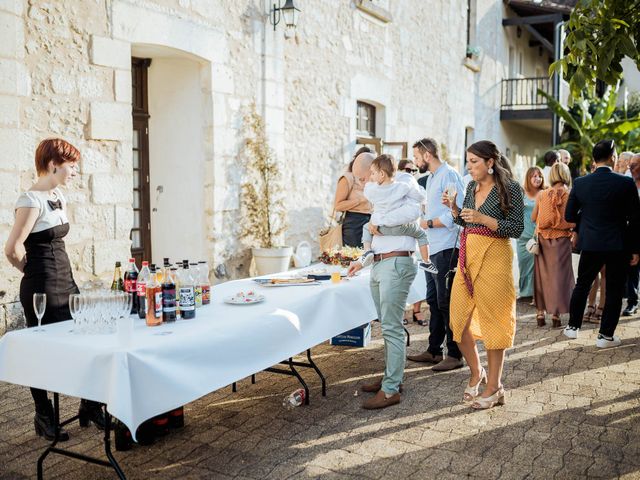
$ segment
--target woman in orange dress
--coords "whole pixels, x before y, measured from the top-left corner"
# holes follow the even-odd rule
[[[462,210],[443,196],[443,202],[451,208],[455,222],[464,227],[461,234],[458,269],[453,281],[450,309],[450,324],[453,335],[471,371],[471,377],[463,397],[475,409],[485,409],[504,403],[505,392],[501,381],[505,350],[513,345],[516,321],[516,292],[512,273],[513,250],[509,238],[519,238],[524,228],[522,188],[513,178],[508,160],[491,141],[479,141],[467,148],[467,167],[473,180],[468,184]],[[476,344],[478,339],[482,339],[487,351],[488,367],[488,376],[481,364]],[[479,393],[481,383],[487,384],[483,392]]]
[[[552,315],[552,325],[554,329],[561,327],[560,315],[569,313],[570,299],[575,283],[572,265],[571,250],[571,235],[575,224],[567,222],[564,218],[571,182],[570,169],[564,163],[557,163],[552,166],[549,174],[550,188],[539,193],[531,218],[537,225],[536,230],[538,237],[539,253],[534,258],[534,298],[537,310],[537,322],[540,327],[545,326],[545,312]]]

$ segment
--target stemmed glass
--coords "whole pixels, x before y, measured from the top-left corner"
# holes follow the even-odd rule
[[[450,204],[450,208],[453,208],[453,203],[455,200],[457,192],[457,187],[455,182],[449,182],[446,187],[445,191]]]
[[[33,305],[35,314],[38,320],[38,328],[34,329],[34,331],[45,331],[41,327],[41,321],[46,309],[46,293],[33,293]]]
[[[80,294],[71,294],[69,297],[69,308],[71,316],[74,322],[74,328],[70,331],[80,333],[80,317],[81,313],[80,298]]]

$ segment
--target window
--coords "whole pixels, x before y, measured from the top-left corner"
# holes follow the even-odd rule
[[[356,131],[358,136],[371,137],[375,137],[376,127],[375,129],[376,107],[368,103],[357,101],[356,124]]]
[[[477,8],[476,1],[478,0],[467,0],[467,14],[466,35],[466,39],[467,51],[466,55],[470,58],[473,54],[471,48],[475,46],[476,37],[475,33],[476,17],[476,12]]]

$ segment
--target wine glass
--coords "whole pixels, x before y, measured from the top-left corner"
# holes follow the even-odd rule
[[[455,200],[457,192],[457,187],[455,182],[449,182],[446,187],[445,191],[450,204],[450,208],[453,208],[453,204]]]
[[[41,321],[46,309],[46,293],[33,293],[33,303],[34,311],[37,317],[38,321],[38,328],[34,329],[34,331],[45,331],[41,327]]]
[[[80,294],[71,294],[69,297],[69,310],[72,318],[74,322],[74,327],[70,332],[79,332],[80,328],[79,329],[80,313]]]

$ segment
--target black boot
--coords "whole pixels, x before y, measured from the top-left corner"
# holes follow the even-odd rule
[[[45,439],[49,441],[53,441],[55,437],[54,416],[53,407],[51,401],[48,401],[47,403],[36,407],[36,411],[34,419],[34,423],[35,431],[38,436],[44,436]],[[69,440],[69,434],[61,428],[60,429],[58,437],[58,441],[64,442]]]
[[[81,427],[87,427],[92,421],[96,427],[101,430],[104,430],[105,426],[105,419],[102,404],[89,400],[81,399],[78,415],[79,415],[79,423]]]

